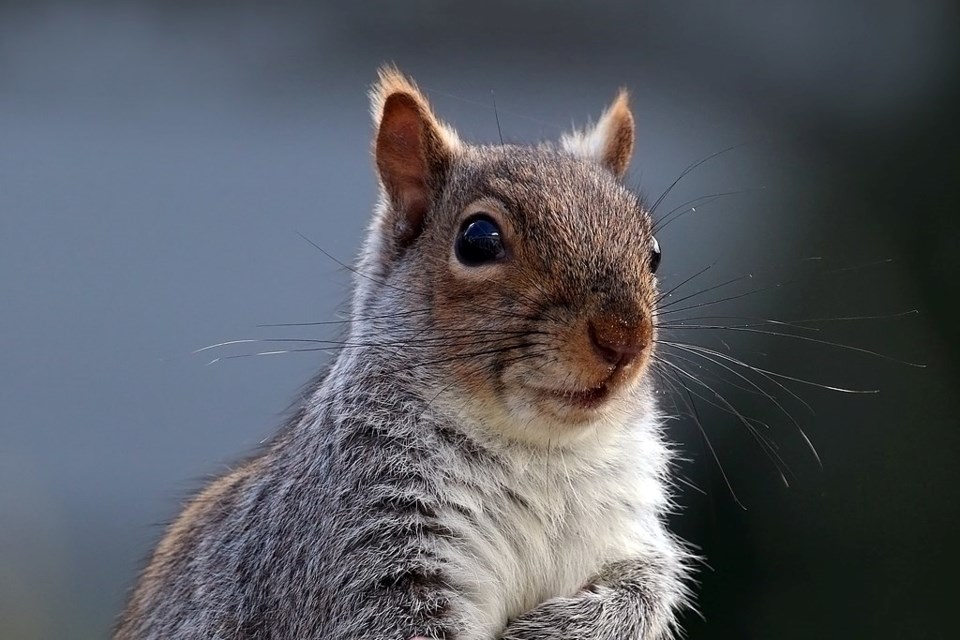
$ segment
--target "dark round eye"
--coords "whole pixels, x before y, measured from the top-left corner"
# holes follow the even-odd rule
[[[505,253],[499,226],[489,215],[481,213],[472,216],[465,220],[461,227],[456,239],[455,250],[458,261],[467,266],[478,266],[492,262],[504,257]]]
[[[661,252],[659,244],[655,237],[651,237],[651,249],[649,266],[651,273],[656,273],[661,261]]]

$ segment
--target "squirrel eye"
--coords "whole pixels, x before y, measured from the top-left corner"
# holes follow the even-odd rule
[[[651,273],[656,273],[661,261],[661,252],[659,244],[655,237],[651,237],[651,250],[649,266]]]
[[[505,255],[500,228],[492,218],[485,214],[480,213],[470,217],[464,221],[457,236],[455,246],[456,256],[461,263],[467,266],[478,266],[501,259]]]

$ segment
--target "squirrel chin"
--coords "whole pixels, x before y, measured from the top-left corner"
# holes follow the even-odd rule
[[[583,442],[602,442],[642,422],[643,416],[656,414],[654,404],[639,388],[642,384],[624,387],[589,390],[573,393],[530,387],[518,387],[495,403],[485,402],[471,409],[468,403],[456,403],[467,422],[479,425],[486,431],[498,437],[506,436],[509,440],[536,447],[576,446]]]

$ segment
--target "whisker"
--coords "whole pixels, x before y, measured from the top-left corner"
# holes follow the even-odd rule
[[[272,338],[232,340],[211,345],[195,350],[191,354],[197,354],[211,349],[239,344],[262,343],[307,343],[365,347],[379,347],[399,345],[410,346],[418,346],[422,344],[432,347],[447,345],[453,346],[503,340],[518,336],[541,335],[547,335],[547,332],[535,330],[513,331],[478,329],[474,330],[447,331],[445,335],[422,338],[415,334],[408,338],[393,335],[394,340],[385,340],[366,342],[355,342],[327,339],[301,338]],[[453,337],[469,337],[480,334],[491,338],[474,342],[464,342],[451,339]]]
[[[824,384],[775,372],[745,363],[720,352],[697,345],[678,343],[673,343],[673,345],[681,345],[689,349],[698,349],[726,359],[733,363],[759,373],[764,373],[775,377],[792,381],[816,387],[827,390],[852,394],[874,394],[879,393],[879,390],[871,389],[867,390],[843,388]]]
[[[190,354],[195,355],[206,351],[225,346],[230,346],[238,344],[246,344],[259,342],[255,339],[242,339],[238,340],[232,340],[206,346],[195,350]]]
[[[697,369],[699,374],[730,386],[740,391],[753,395],[765,396],[766,394],[761,390],[741,385],[724,378],[718,373],[713,371],[707,366],[705,362],[694,360],[680,355],[676,353],[669,353],[670,357],[684,362]],[[706,357],[700,356],[708,362],[712,362]],[[672,345],[663,345],[666,347],[672,347]],[[719,363],[712,363],[720,366]],[[698,354],[689,354],[692,355],[700,355]]]
[[[818,452],[798,421],[786,409],[778,399],[741,373],[704,353],[705,348],[695,349],[690,349],[688,345],[672,344],[668,345],[709,361],[723,368],[749,384],[762,394],[782,413],[789,419],[804,440],[820,467],[823,468],[822,461]],[[793,392],[778,382],[767,376],[762,376],[778,386],[798,400],[814,414],[812,407]],[[718,357],[722,354],[714,354]]]
[[[745,426],[747,430],[774,463],[776,470],[784,484],[789,488],[790,484],[784,472],[790,473],[789,467],[783,460],[776,449],[756,427],[723,396],[712,387],[676,364],[662,358],[657,360],[711,393],[724,405],[722,406],[691,389],[687,385],[683,385],[688,392],[700,398],[708,404],[733,415]],[[766,427],[765,423],[756,421]]]
[[[707,288],[670,302],[668,304],[659,306],[654,315],[664,315],[663,310],[668,309],[674,305],[684,301],[701,295],[744,280],[753,278],[753,274],[746,274],[746,275],[731,279],[716,285]],[[666,311],[666,313],[672,313],[675,311]]]
[[[381,374],[385,376],[425,366],[431,366],[445,364],[483,355],[493,355],[508,352],[512,350],[528,348],[535,345],[528,343],[522,343],[520,344],[486,350],[471,352],[429,361],[416,363],[410,366],[386,371]]]
[[[831,317],[795,320],[791,322],[795,325],[835,322],[861,321],[866,320],[878,320],[895,319],[905,317],[909,315],[915,315],[919,314],[919,310],[915,309],[905,311],[891,314],[869,315],[838,317]]]
[[[843,267],[810,275],[802,276],[789,280],[759,288],[739,294],[711,301],[700,303],[677,309],[670,309],[662,312],[658,309],[654,315],[667,315],[691,309],[704,307],[739,299],[762,292],[792,285],[807,279],[842,274],[890,263],[893,259],[884,259],[858,265]],[[740,279],[752,278],[752,274],[748,274]],[[680,301],[674,301],[670,304],[675,304]]]
[[[659,341],[666,346],[685,351],[693,355],[697,355],[709,361],[709,359],[706,354],[725,360],[735,365],[742,367],[759,375],[788,394],[800,403],[813,414],[815,413],[811,405],[792,390],[755,367],[739,359],[724,353],[699,345],[665,341]],[[731,370],[731,372],[740,375],[738,372]],[[715,363],[719,366],[724,366],[719,363]]]
[[[670,289],[662,293],[656,298],[655,303],[657,305],[665,298],[681,287],[698,277],[712,268],[717,264],[717,260],[713,263],[705,267],[682,281]]]
[[[681,474],[676,474],[674,478],[676,481],[701,494],[702,495],[706,496],[709,494],[705,490],[697,486]]]
[[[713,153],[693,163],[684,169],[681,173],[668,187],[655,202],[652,206],[649,213],[652,216],[660,204],[679,183],[679,182],[693,171],[707,162],[715,158],[742,147],[748,143],[744,142],[721,150]]]
[[[673,329],[697,329],[724,330],[774,336],[788,338],[814,343],[865,354],[904,365],[917,368],[925,368],[926,364],[910,362],[872,350],[864,348],[807,336],[759,329],[743,326],[717,325],[683,325],[671,327]]]
[[[395,319],[418,315],[431,313],[434,309],[428,308],[413,310],[399,311],[388,314],[369,316],[358,316],[351,318],[345,318],[341,320],[322,321],[295,323],[272,323],[260,324],[254,325],[258,328],[285,327],[314,326],[335,325],[348,324],[357,321],[366,321],[386,319]]]
[[[705,206],[721,198],[726,197],[764,190],[761,186],[760,188],[736,190],[737,191],[721,192],[702,196],[687,201],[676,207],[654,223],[652,230],[655,233],[660,233],[671,224],[685,215],[697,211],[695,204]],[[685,210],[679,211],[687,206]],[[680,211],[677,215],[673,215]]]
[[[722,465],[715,449],[703,426],[695,401],[690,393],[690,390],[678,378],[672,377],[683,390],[682,394],[678,393],[673,383],[668,383],[673,390],[675,394],[679,395],[687,407],[690,411],[689,416],[693,419],[694,423],[697,427],[702,440],[717,466],[723,480],[735,503],[744,510],[746,509],[734,490],[731,482]],[[664,375],[670,374],[670,371],[663,371]]]
[[[297,353],[324,352],[330,352],[352,347],[362,347],[367,345],[349,345],[345,347],[333,346],[296,348],[280,350],[271,350],[245,354],[236,354],[218,357],[206,364],[211,365],[222,360],[226,360]],[[494,354],[537,345],[530,343],[525,343],[501,348],[462,354],[437,360],[415,363],[409,367],[405,367],[385,372],[383,376],[420,367],[446,363],[458,360],[463,360],[481,355]]]
[[[731,325],[724,326],[747,327],[760,327],[768,325],[783,326],[805,331],[812,331],[817,332],[821,329],[806,326],[799,321],[787,321],[764,318],[745,316],[731,316],[709,315],[707,316],[693,316],[675,320],[671,324],[657,325],[658,328],[669,329],[696,328],[702,328],[695,325],[688,324],[689,321],[696,320],[730,320],[753,321],[749,324]]]
[[[493,109],[495,117],[500,144],[503,145],[504,143],[496,102],[495,92],[491,89],[491,96],[493,105]]]

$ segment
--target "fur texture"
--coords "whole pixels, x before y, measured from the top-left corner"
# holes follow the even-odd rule
[[[633,143],[632,116],[626,144],[623,113],[630,114],[623,93],[595,131],[576,135],[595,143],[532,147],[466,145],[434,116],[414,84],[388,68],[372,93],[382,194],[358,266],[351,327],[345,349],[290,423],[259,454],[212,484],[189,504],[156,549],[119,624],[115,639],[214,638],[226,640],[335,639],[561,640],[579,638],[652,640],[671,636],[686,595],[687,554],[665,527],[669,458],[646,371],[655,340],[651,325],[657,285],[649,268],[652,227],[636,196],[619,183]],[[498,223],[505,259],[473,268],[460,263],[453,248],[464,225],[478,214]]]

